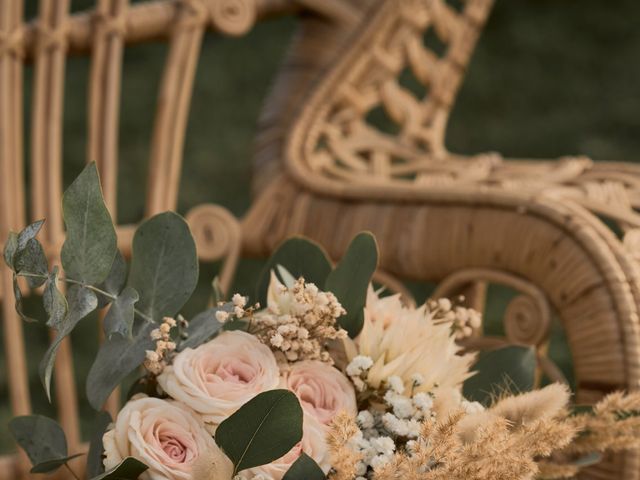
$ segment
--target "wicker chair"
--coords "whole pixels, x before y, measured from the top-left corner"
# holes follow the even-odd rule
[[[264,114],[256,158],[258,170],[271,173],[267,181],[262,176],[257,200],[243,222],[244,251],[265,255],[289,235],[304,234],[322,243],[334,258],[339,258],[352,235],[361,230],[371,230],[380,241],[382,278],[401,288],[395,277],[441,282],[434,296],[471,290],[477,303],[487,282],[509,286],[520,293],[508,306],[504,320],[507,341],[537,346],[540,368],[551,378],[562,379],[546,352],[552,313],[558,316],[566,332],[574,364],[578,402],[589,403],[616,389],[638,390],[640,377],[638,318],[640,299],[638,259],[638,213],[640,168],[629,164],[595,163],[585,158],[564,158],[556,161],[506,160],[495,153],[466,157],[449,153],[443,144],[448,116],[469,59],[492,5],[492,0],[444,1],[381,1],[362,7],[366,19],[336,61],[311,85],[285,69],[275,87]],[[611,457],[580,478],[640,478],[640,456],[635,452]],[[479,337],[473,346],[490,347],[502,343],[504,339]],[[293,63],[305,54],[305,44],[299,41],[289,53]],[[598,218],[607,217],[621,233],[621,239]],[[294,93],[301,88],[311,88],[301,101]]]
[[[399,277],[443,281],[436,295],[461,291],[481,292],[484,283],[503,283],[521,292],[507,310],[507,340],[538,346],[541,366],[552,378],[560,375],[544,354],[552,309],[561,317],[572,349],[580,401],[592,401],[611,389],[638,387],[640,353],[637,346],[638,270],[630,252],[591,212],[606,213],[626,230],[625,245],[632,247],[638,222],[630,206],[634,204],[635,171],[631,166],[593,165],[582,158],[555,163],[508,163],[492,155],[464,158],[449,154],[442,143],[447,116],[467,61],[491,3],[486,0],[467,0],[463,13],[438,0],[162,0],[129,6],[127,0],[98,0],[95,11],[69,16],[69,0],[42,0],[38,20],[26,25],[22,18],[22,0],[0,3],[0,238],[26,223],[23,168],[22,75],[24,62],[35,62],[31,160],[31,218],[48,217],[44,238],[48,252],[56,251],[64,237],[60,208],[62,88],[66,55],[91,53],[88,159],[98,161],[108,206],[115,212],[116,194],[118,109],[122,51],[126,43],[169,40],[170,48],[159,93],[148,181],[147,215],[175,208],[189,101],[203,33],[207,27],[226,35],[241,35],[257,20],[273,15],[301,14],[299,29],[263,115],[256,159],[260,173],[257,199],[244,221],[243,247],[246,254],[267,255],[289,234],[303,233],[321,241],[337,259],[354,231],[372,229],[380,240],[382,255],[381,279],[401,291]],[[187,214],[202,259],[226,258],[222,282],[228,287],[239,252],[240,229],[234,218],[218,206],[200,205]],[[12,407],[16,414],[29,414],[30,406],[22,326],[13,309],[10,273],[2,266],[0,292]],[[71,451],[79,447],[78,412],[69,342],[58,354],[55,379],[60,421],[67,432]],[[613,457],[583,478],[638,478],[638,456],[630,454]],[[368,113],[381,105],[400,128],[399,133],[383,134],[367,122]],[[427,100],[413,98],[398,82],[408,67],[429,92]],[[0,459],[0,479],[25,478],[25,466],[16,455]],[[422,34],[431,27],[450,48],[441,60],[422,45]],[[128,251],[132,226],[118,226],[123,251]],[[495,345],[503,340],[479,337],[475,345]],[[107,408],[118,408],[113,399]]]

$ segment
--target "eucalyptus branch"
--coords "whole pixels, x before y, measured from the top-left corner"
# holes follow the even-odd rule
[[[76,285],[89,289],[96,293],[104,296],[108,298],[113,301],[117,300],[117,296],[110,293],[92,285],[86,284],[82,282],[72,279],[66,277],[62,277],[57,280]],[[26,277],[40,278],[45,280],[49,278],[47,275],[37,274],[25,272],[20,272],[15,275]],[[152,318],[140,311],[134,308],[134,313],[144,320],[148,323],[156,323]]]
[[[71,468],[68,464],[69,463],[65,462],[64,465],[66,468],[75,479],[80,480],[80,478]]]

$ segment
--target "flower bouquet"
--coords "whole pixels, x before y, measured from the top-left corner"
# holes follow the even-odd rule
[[[480,326],[481,314],[441,298],[416,308],[404,305],[400,297],[373,288],[370,281],[378,263],[375,239],[368,233],[358,235],[335,267],[319,246],[299,237],[285,242],[267,263],[252,297],[236,294],[227,302],[214,290],[211,307],[189,320],[178,314],[195,289],[198,277],[197,251],[186,222],[175,213],[162,213],[143,222],[134,235],[130,266],[118,251],[115,229],[103,201],[96,167],[91,163],[66,191],[63,206],[67,235],[60,256],[63,274],[56,265],[51,270],[37,235],[44,222],[37,222],[8,238],[3,257],[14,273],[17,312],[29,322],[21,307],[21,276],[32,289],[40,288],[48,325],[58,333],[41,362],[40,375],[47,395],[57,349],[62,339],[93,311],[104,308],[104,339],[89,373],[85,393],[98,413],[86,461],[87,479],[222,480],[508,479],[567,478],[600,459],[601,452],[636,447],[640,444],[640,395],[615,393],[589,409],[570,407],[570,391],[559,383],[532,391],[534,357],[528,348],[515,346],[479,355],[465,350],[457,343]],[[68,451],[63,431],[54,420],[38,415],[13,418],[10,430],[33,464],[32,473],[47,473],[64,467],[79,479],[68,462],[80,453]],[[140,372],[115,419],[101,410],[109,395],[135,372]]]

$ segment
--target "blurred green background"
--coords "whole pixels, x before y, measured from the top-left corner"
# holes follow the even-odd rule
[[[635,161],[640,151],[640,3],[633,0],[499,0],[474,56],[449,124],[448,145],[454,152],[471,153],[496,150],[508,156],[551,158],[569,154],[585,154],[597,159]],[[182,214],[197,203],[212,202],[224,205],[239,217],[246,212],[251,202],[250,188],[252,172],[251,163],[252,146],[259,110],[296,24],[291,18],[262,23],[242,39],[225,39],[210,35],[205,38],[191,106],[179,205]],[[163,43],[129,47],[125,54],[121,113],[119,221],[134,222],[142,217],[149,142],[156,102],[156,93],[167,50]],[[67,186],[80,171],[85,161],[88,59],[73,57],[68,62],[65,88],[64,181]],[[38,325],[25,326],[35,411],[49,415],[53,411],[45,400],[37,376],[37,363],[47,346],[47,333]],[[80,393],[95,350],[96,323],[87,320],[72,334]],[[0,357],[0,452],[13,448],[5,424],[10,417],[5,359]],[[203,265],[201,286],[185,312],[191,314],[206,306],[209,282],[215,274],[217,265]],[[253,291],[253,280],[262,263],[257,260],[243,260],[234,289],[242,292]],[[487,317],[492,330],[499,330],[498,320],[510,293],[493,289]],[[567,372],[571,370],[561,333],[557,332],[553,354]],[[25,108],[30,111],[29,91],[33,72],[28,68]],[[87,0],[73,0],[73,11],[83,10],[92,3]],[[27,16],[33,17],[37,9],[37,0],[27,0]],[[80,401],[85,420],[93,417],[81,395]],[[424,297],[428,286],[412,285]],[[37,315],[37,302],[29,302],[28,308]]]

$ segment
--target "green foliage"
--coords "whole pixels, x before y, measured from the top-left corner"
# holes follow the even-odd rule
[[[96,295],[91,289],[77,285],[73,285],[69,288],[68,295],[68,313],[61,322],[54,326],[58,332],[56,337],[45,354],[41,361],[39,369],[41,380],[50,401],[50,384],[55,358],[59,347],[63,339],[71,333],[80,320],[81,320],[97,308],[98,303]]]
[[[48,315],[47,325],[56,329],[60,329],[68,313],[68,303],[66,298],[60,291],[57,286],[59,271],[57,266],[55,266],[47,281],[44,291],[43,300],[44,308]]]
[[[67,232],[61,255],[65,278],[59,279],[71,285],[66,297],[58,287],[59,269],[55,265],[49,275],[46,257],[36,236],[45,221],[38,221],[18,233],[10,233],[3,252],[4,259],[14,272],[14,289],[17,311],[25,319],[21,304],[22,296],[16,277],[24,276],[33,288],[45,283],[43,302],[48,318],[47,325],[57,330],[57,335],[40,363],[40,376],[49,399],[51,377],[56,354],[63,339],[72,332],[80,320],[96,309],[111,304],[104,323],[107,340],[101,347],[92,367],[87,384],[87,393],[91,404],[98,410],[117,385],[143,362],[146,349],[154,349],[149,333],[164,316],[174,316],[190,297],[197,283],[198,265],[195,244],[185,221],[175,213],[160,214],[144,222],[135,233],[133,245],[133,260],[127,288],[127,264],[118,250],[115,230],[102,196],[96,164],[89,164],[63,195],[63,211]],[[209,338],[218,330],[217,323],[209,326],[197,320],[192,327],[194,343],[200,338]],[[136,325],[136,317],[144,323]]]
[[[127,338],[132,339],[132,334],[135,315],[134,305],[139,300],[139,296],[134,288],[127,286],[117,297],[111,305],[107,314],[104,319],[104,330],[108,339],[115,333]]]
[[[132,457],[127,457],[117,466],[107,472],[91,478],[90,480],[133,480],[138,479],[141,474],[145,472],[148,468],[145,464]]]
[[[114,334],[103,343],[89,372],[86,385],[86,393],[90,404],[96,410],[100,410],[110,394],[127,376],[143,363],[145,356],[145,351],[154,349],[154,343],[150,337],[151,329],[156,328],[156,324],[144,324],[133,340]]]
[[[364,324],[364,309],[366,302],[367,293],[371,279],[377,267],[378,257],[378,249],[374,236],[368,232],[364,232],[357,235],[352,241],[342,259],[326,280],[325,289],[335,294],[347,313],[339,319],[340,324],[349,334],[350,338],[355,338],[360,332]]]
[[[167,212],[155,216],[145,222],[139,227],[134,236],[132,261],[128,284],[139,293],[140,299],[137,306],[140,311],[157,321],[166,316],[173,316],[181,309],[192,294],[196,286],[198,277],[198,261],[194,240],[184,219],[176,213]]]
[[[111,415],[107,412],[101,410],[96,417],[93,428],[87,460],[86,473],[88,478],[92,478],[101,474],[104,472],[104,467],[102,459],[102,455],[104,450],[103,443],[103,436],[112,420]]]
[[[44,220],[39,220],[29,225],[19,233],[10,232],[3,251],[3,254],[5,262],[12,270],[16,271],[15,264],[15,256],[26,249],[30,240],[34,239],[41,229],[44,223]]]
[[[18,282],[18,278],[15,274],[13,277],[13,288],[15,300],[14,307],[16,311],[23,320],[30,323],[34,323],[38,321],[26,316],[23,310],[22,303],[23,297]]]
[[[491,403],[492,398],[506,391],[517,393],[533,390],[536,366],[536,357],[534,349],[530,347],[514,346],[509,346],[499,349],[481,353],[476,363],[471,369],[477,371],[474,376],[465,381],[463,391],[464,396],[471,401],[477,401],[487,405]]]
[[[10,232],[4,247],[3,252],[3,257],[6,264],[9,268],[14,269],[14,262],[13,260],[18,248],[18,234],[14,232]]]
[[[571,464],[582,469],[590,466],[595,465],[601,462],[603,457],[602,453],[598,452],[593,452],[583,455],[576,459],[571,462]]]
[[[220,310],[231,312],[233,308],[231,304],[227,304],[221,307],[214,307],[200,313],[191,319],[186,330],[187,337],[179,343],[179,351],[188,348],[195,348],[208,340],[217,334],[223,326],[215,317],[216,312]]]
[[[303,416],[302,409],[295,395],[287,390],[272,390],[260,394],[245,404],[236,412],[220,424],[216,432],[215,439],[217,443],[234,464],[234,475],[239,471],[269,463],[283,456],[301,440],[302,436]]]
[[[284,476],[282,480],[324,480],[326,477],[323,471],[313,459],[303,452],[297,460],[291,466]]]
[[[9,424],[9,428],[17,443],[24,449],[32,464],[31,473],[48,473],[56,470],[70,460],[80,455],[68,456],[66,437],[61,427],[52,419],[39,415],[14,417]]]
[[[13,259],[15,271],[20,274],[34,274],[38,276],[26,276],[27,282],[31,288],[36,288],[45,283],[48,270],[48,262],[42,246],[37,239],[32,238],[28,240],[24,249],[17,251]]]
[[[127,264],[121,252],[117,251],[107,278],[97,286],[102,291],[110,295],[108,296],[98,293],[99,307],[101,308],[109,304],[113,298],[117,296],[121,293],[125,286],[127,278]]]
[[[81,282],[94,285],[103,281],[109,273],[117,250],[116,232],[102,196],[99,177],[95,163],[91,163],[86,167],[65,192],[63,198],[63,210],[64,220],[67,228],[65,241],[62,248],[61,257],[63,267],[68,277]]]
[[[271,271],[277,271],[278,264],[284,266],[288,272],[296,278],[303,276],[306,281],[320,286],[324,285],[327,277],[331,271],[331,264],[325,251],[317,244],[308,239],[301,237],[295,237],[285,241],[272,255],[264,267],[260,275],[256,290],[256,299],[262,305],[266,305],[268,288],[270,281]]]
[[[34,238],[43,226],[45,220],[40,220],[29,225],[19,233],[10,232],[6,243],[3,250],[3,255],[5,263],[14,271],[13,286],[15,301],[15,310],[23,320],[30,322],[36,322],[24,314],[22,306],[22,294],[17,279],[17,273],[27,276],[27,280],[30,287],[34,288],[42,285],[48,279],[47,272],[48,270],[47,261],[40,243]]]

